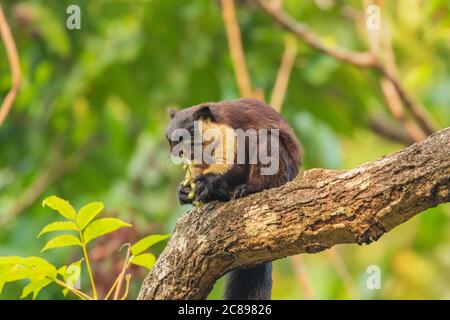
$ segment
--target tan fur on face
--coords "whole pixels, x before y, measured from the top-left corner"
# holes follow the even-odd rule
[[[215,174],[223,174],[230,170],[234,165],[236,150],[236,138],[234,130],[230,127],[226,125],[213,122],[209,120],[200,120],[200,124],[202,132],[202,140],[203,150],[209,146],[214,147],[213,160],[213,164],[206,164],[202,158],[202,164],[196,164],[190,163],[189,168],[193,179],[200,174],[206,174],[210,173]]]

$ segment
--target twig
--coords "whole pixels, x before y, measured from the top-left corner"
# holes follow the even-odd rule
[[[122,270],[118,277],[118,280],[116,288],[114,295],[113,300],[118,300],[119,298],[119,296],[125,275],[126,271],[128,268],[130,263],[129,262],[131,254],[131,247],[128,245],[126,256],[123,266]]]
[[[230,52],[231,60],[237,84],[241,97],[253,97],[254,95],[245,59],[239,25],[237,21],[234,0],[221,0],[223,18]]]
[[[116,287],[119,280],[119,277],[117,277],[114,282],[104,299],[104,300],[108,300],[111,295],[114,291],[114,290]]]
[[[67,285],[66,283],[58,279],[50,279],[53,281],[57,284],[63,287],[73,293],[81,299],[84,300],[93,300],[93,298],[81,291],[77,289]]]
[[[127,274],[125,277],[126,281],[126,286],[125,291],[120,300],[125,300],[127,298],[129,291],[129,286],[131,278],[131,274]]]
[[[256,0],[256,3],[283,28],[291,32],[303,40],[306,44],[315,49],[326,54],[334,57],[339,60],[358,66],[365,67],[373,67],[377,65],[377,61],[370,52],[361,52],[353,51],[340,47],[327,45],[321,41],[319,37],[315,34],[305,25],[297,22],[282,10],[271,5],[263,0]]]
[[[382,26],[382,31],[374,30],[368,30],[368,42],[370,50],[375,57],[380,61],[383,61],[382,68],[386,69],[382,74],[380,80],[380,85],[386,105],[394,118],[401,124],[409,138],[415,142],[423,140],[427,135],[423,130],[405,116],[403,102],[395,85],[394,81],[388,78],[384,73],[388,73],[397,80],[398,71],[387,22],[384,22]],[[372,2],[368,0],[363,0],[364,7],[368,7]]]
[[[409,120],[406,116],[404,111],[402,102],[395,87],[393,82],[387,78],[383,76],[380,80],[380,85],[383,95],[384,99],[389,110],[392,115],[403,127],[405,131],[409,137],[413,142],[417,142],[422,140],[426,138],[426,134],[413,122]]]
[[[387,70],[385,66],[380,65],[376,67],[382,75],[391,81],[394,87],[405,106],[410,112],[413,117],[417,123],[426,135],[432,135],[435,131],[434,126],[428,118],[424,111],[424,107],[420,104],[414,101],[414,100],[410,95],[403,87],[395,76],[394,76]]]
[[[274,109],[280,112],[285,96],[288,85],[291,72],[297,53],[297,49],[298,47],[295,39],[287,36],[285,39],[285,48],[284,52],[282,56],[281,63],[277,75],[274,87],[272,93],[270,104]]]
[[[397,125],[397,126],[390,123],[385,119],[376,117],[371,117],[368,124],[370,129],[380,136],[388,140],[400,143],[404,145],[410,145],[416,141],[410,137],[404,130]]]
[[[280,26],[303,40],[306,44],[315,49],[346,63],[365,68],[372,68],[380,72],[381,76],[387,78],[392,84],[398,95],[420,127],[427,136],[434,132],[434,127],[423,110],[423,107],[412,98],[403,87],[396,77],[388,69],[372,52],[363,52],[353,51],[337,46],[329,46],[322,42],[319,37],[315,34],[305,25],[297,22],[281,9],[273,7],[264,0],[255,0],[259,7],[269,15]]]
[[[12,34],[7,21],[4,14],[2,7],[0,5],[0,31],[5,47],[9,64],[11,69],[12,77],[12,85],[10,90],[4,99],[2,104],[0,108],[0,128],[5,120],[11,109],[20,87],[21,79],[20,63],[16,45],[13,38]]]

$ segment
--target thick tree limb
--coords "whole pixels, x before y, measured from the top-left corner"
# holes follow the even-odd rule
[[[231,269],[273,260],[300,253],[315,253],[341,243],[369,243],[376,240],[382,235],[426,209],[450,201],[450,127],[436,133],[427,139],[401,151],[350,170],[315,169],[304,171],[293,181],[281,187],[225,203],[211,203],[187,213],[179,218],[171,240],[142,285],[139,299],[201,299],[206,297],[217,279]]]

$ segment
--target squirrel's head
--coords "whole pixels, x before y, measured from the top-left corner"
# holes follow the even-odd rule
[[[166,129],[166,138],[169,144],[170,150],[172,150],[174,146],[182,141],[183,137],[183,133],[189,132],[190,136],[194,138],[195,122],[198,121],[205,121],[216,122],[216,117],[213,112],[211,107],[208,105],[198,105],[186,109],[178,110],[172,109],[168,110],[168,114],[170,118],[170,121]]]

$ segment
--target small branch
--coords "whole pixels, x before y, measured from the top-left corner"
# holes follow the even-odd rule
[[[81,229],[79,233],[82,245],[82,249],[89,277],[93,293],[93,297],[96,301],[98,299],[98,295],[94,279],[91,265],[89,257],[87,250],[86,244],[84,240],[83,233],[82,235]]]
[[[394,87],[405,106],[410,112],[412,116],[417,122],[417,123],[426,135],[431,135],[435,130],[433,125],[424,111],[424,107],[420,104],[414,101],[412,97],[403,87],[396,77],[391,74],[384,66],[377,66],[377,70],[386,78],[391,81]]]
[[[375,117],[371,117],[369,120],[369,128],[374,132],[380,136],[388,140],[402,144],[408,146],[412,144],[416,141],[409,136],[411,135],[406,134],[404,130],[402,130],[399,126],[389,123],[386,119]]]
[[[126,281],[126,286],[125,291],[120,300],[125,300],[127,298],[129,291],[129,286],[131,278],[131,274],[127,274],[125,277]]]
[[[380,84],[384,99],[389,110],[392,115],[399,123],[404,129],[410,140],[417,142],[421,141],[426,138],[427,135],[413,122],[408,119],[405,115],[402,102],[394,85],[392,81],[387,78],[383,76],[380,80]]]
[[[129,262],[131,254],[131,248],[129,244],[127,250],[127,251],[122,270],[118,277],[117,286],[114,295],[113,300],[118,300],[120,292],[122,287],[123,281],[125,277],[126,272],[129,266],[130,262]],[[128,289],[129,288],[125,289],[128,290]],[[128,288],[128,283],[127,286]]]
[[[311,47],[323,53],[333,57],[343,62],[360,67],[368,68],[372,68],[376,70],[385,78],[389,80],[392,84],[399,97],[416,121],[420,128],[424,131],[425,135],[430,135],[435,131],[434,127],[424,111],[423,106],[416,102],[412,97],[403,87],[399,81],[391,71],[371,51],[365,52],[352,51],[341,47],[333,46],[329,46],[322,42],[320,38],[310,30],[307,26],[296,21],[280,8],[270,5],[266,0],[255,0],[261,9],[265,12],[279,25],[286,30],[292,33],[298,37]],[[407,130],[413,130],[412,126]]]
[[[384,61],[381,68],[385,69],[380,78],[380,86],[387,106],[390,112],[403,128],[411,140],[415,142],[419,142],[426,138],[427,134],[419,127],[416,124],[406,117],[404,110],[403,102],[398,91],[399,84],[396,85],[392,80],[387,77],[385,73],[389,73],[393,78],[397,79],[398,70],[394,52],[393,51],[389,29],[387,22],[382,23],[382,30],[367,30],[370,50],[375,57],[380,61]],[[364,7],[368,7],[372,2],[369,0],[363,0]]]
[[[64,282],[58,279],[50,279],[53,281],[57,284],[68,290],[73,293],[81,299],[84,300],[93,300],[93,298],[79,290],[75,288],[69,286]]]
[[[289,81],[290,76],[297,52],[298,47],[295,39],[286,36],[285,41],[285,49],[281,59],[281,63],[278,71],[274,87],[272,93],[270,104],[274,109],[280,112],[283,104]]]
[[[237,21],[235,5],[234,0],[221,0],[223,18],[225,26],[232,64],[237,84],[241,97],[253,97],[254,95],[245,59],[245,55],[243,50],[239,24]]]
[[[340,47],[335,47],[327,45],[305,25],[297,22],[286,13],[278,8],[269,4],[266,0],[256,0],[256,2],[259,6],[264,11],[279,25],[283,28],[299,37],[302,40],[311,47],[317,50],[333,57],[341,61],[362,67],[374,67],[377,65],[377,61],[370,52],[361,52],[353,51]]]
[[[425,210],[450,201],[450,127],[435,133],[430,137],[403,150],[350,170],[337,170],[315,169],[305,171],[292,181],[283,186],[224,203],[212,202],[185,214],[178,219],[175,230],[168,244],[144,282],[139,295],[139,299],[202,299],[206,297],[216,280],[230,270],[254,265],[301,253],[316,253],[332,247],[337,244],[350,243],[367,244],[375,241],[387,232]]]
[[[0,5],[0,31],[5,47],[9,64],[11,69],[12,77],[12,85],[10,90],[4,99],[2,104],[0,108],[0,128],[5,120],[11,109],[20,87],[21,79],[20,63],[16,45],[7,21],[4,14],[2,7]]]

